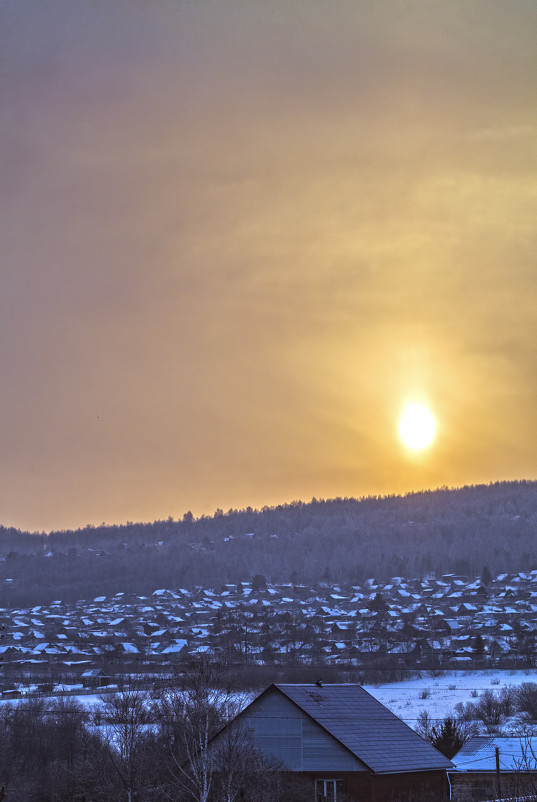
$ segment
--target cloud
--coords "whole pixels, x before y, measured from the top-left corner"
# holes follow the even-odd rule
[[[537,188],[535,150],[536,5],[532,2],[342,2],[337,4],[140,2],[26,2],[4,3],[5,100],[2,104],[4,191],[0,219],[4,246],[0,296],[6,465],[3,481],[12,500],[3,520],[37,527],[182,513],[301,497],[389,492],[429,485],[534,475],[528,435],[535,427],[534,207]],[[416,393],[436,407],[443,434],[429,460],[410,466],[398,450],[393,427],[403,399]]]

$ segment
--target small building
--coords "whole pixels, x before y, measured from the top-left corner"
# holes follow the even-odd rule
[[[95,669],[89,669],[83,672],[81,676],[82,685],[86,688],[98,688],[108,686],[111,682],[111,678],[104,673],[102,669],[93,668]]]
[[[525,736],[473,736],[452,759],[454,767],[449,773],[451,784],[453,802],[489,799],[493,797],[502,798],[533,798],[537,787],[537,737]]]
[[[3,699],[13,699],[22,697],[22,693],[20,689],[15,688],[3,690],[1,695]]]
[[[300,776],[311,785],[312,799],[337,802],[341,799],[363,802],[383,802],[414,798],[426,794],[439,801],[450,798],[447,773],[453,764],[358,684],[336,684],[324,685],[318,684],[273,684],[259,696],[215,738],[215,746],[227,728],[240,726],[250,731],[255,746],[268,757],[277,759],[284,771]]]
[[[54,683],[51,681],[47,681],[45,682],[37,683],[36,688],[37,692],[44,694],[52,693],[54,690]]]

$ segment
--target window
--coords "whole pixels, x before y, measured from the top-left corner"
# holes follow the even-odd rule
[[[315,781],[315,802],[338,802],[338,800],[342,800],[343,790],[343,780],[339,779],[333,780],[332,779],[326,780],[320,779]]]

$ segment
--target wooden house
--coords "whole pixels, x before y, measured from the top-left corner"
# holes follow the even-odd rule
[[[336,684],[324,685],[318,684],[273,684],[260,695],[215,738],[215,746],[229,727],[241,727],[250,732],[255,746],[268,757],[278,760],[283,769],[311,784],[312,798],[319,801],[388,802],[427,794],[439,801],[449,798],[447,771],[453,764],[361,687],[355,684]]]
[[[89,669],[83,672],[81,676],[82,684],[84,688],[98,688],[108,686],[111,682],[111,678],[104,673],[101,669],[96,668],[92,669]]]

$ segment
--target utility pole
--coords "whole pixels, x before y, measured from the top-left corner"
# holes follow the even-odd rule
[[[497,794],[498,799],[501,799],[502,794],[501,793],[500,769],[499,751],[499,747],[495,747],[496,776]]]

